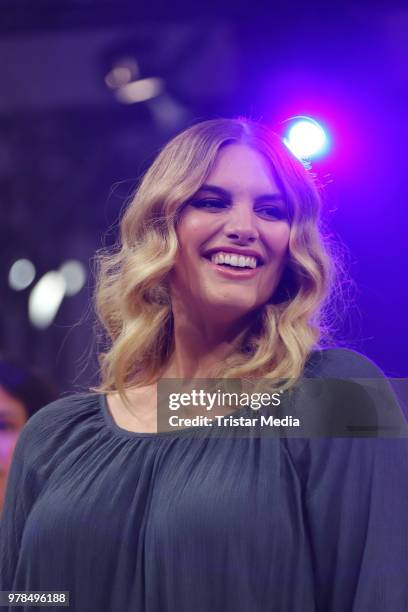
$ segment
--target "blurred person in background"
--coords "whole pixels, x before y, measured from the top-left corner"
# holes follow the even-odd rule
[[[59,397],[55,387],[38,372],[12,360],[0,357],[0,515],[3,507],[8,474],[15,446],[21,431],[30,417],[42,407]]]

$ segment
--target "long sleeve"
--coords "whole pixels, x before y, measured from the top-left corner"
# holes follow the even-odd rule
[[[18,561],[23,531],[27,517],[40,489],[38,478],[32,466],[32,455],[33,443],[32,428],[28,422],[22,431],[15,448],[12,462],[9,473],[3,512],[0,522],[0,590],[12,590],[14,576]]]
[[[314,572],[316,608],[320,612],[365,612],[408,611],[408,442],[406,421],[389,384],[375,364],[355,352],[341,350],[320,355],[321,365],[315,372],[316,376],[359,381],[363,393],[353,395],[355,404],[346,406],[347,394],[336,398],[336,410],[344,409],[346,416],[345,423],[354,421],[356,411],[364,415],[363,422],[355,421],[363,426],[361,432],[354,426],[343,436],[287,441],[303,483],[305,522],[309,537]],[[364,428],[370,421],[378,426]]]
[[[308,448],[309,458],[309,475],[308,492],[305,502],[306,521],[309,531],[314,567],[317,610],[327,612],[341,612],[348,610],[355,612],[382,612],[386,610],[401,611],[408,609],[408,439],[358,439],[313,440]]]

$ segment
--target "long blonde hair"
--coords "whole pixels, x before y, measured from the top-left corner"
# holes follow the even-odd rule
[[[114,251],[97,254],[98,274],[96,294],[96,311],[107,335],[108,344],[100,355],[101,381],[98,391],[118,390],[122,396],[130,386],[143,386],[157,381],[171,355],[173,347],[173,319],[167,277],[174,264],[178,249],[176,229],[180,209],[197,191],[211,171],[220,148],[229,144],[246,144],[266,156],[276,180],[285,195],[290,226],[289,259],[278,288],[268,301],[254,315],[251,325],[239,335],[229,357],[214,369],[211,377],[248,379],[259,377],[283,381],[289,386],[301,375],[308,356],[326,334],[323,312],[334,282],[334,259],[322,235],[320,219],[321,199],[313,178],[301,162],[292,155],[278,136],[264,125],[245,119],[217,119],[199,123],[180,133],[163,148],[144,176],[121,221],[119,246]]]

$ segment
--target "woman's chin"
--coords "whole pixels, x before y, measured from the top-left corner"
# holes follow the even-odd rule
[[[248,300],[236,298],[232,299],[231,298],[227,299],[218,296],[217,298],[209,299],[205,300],[204,309],[207,317],[211,316],[212,317],[219,321],[223,321],[227,322],[239,319],[249,314],[257,309],[259,305]]]

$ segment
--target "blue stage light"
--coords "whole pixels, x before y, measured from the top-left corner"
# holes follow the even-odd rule
[[[296,117],[291,120],[291,124],[284,139],[284,142],[294,155],[300,159],[311,159],[320,157],[327,152],[329,144],[329,140],[325,131],[319,123],[310,117]]]

